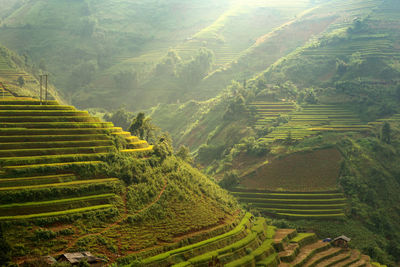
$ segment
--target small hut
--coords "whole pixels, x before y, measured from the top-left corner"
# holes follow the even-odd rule
[[[106,261],[105,259],[100,258],[96,257],[90,252],[77,252],[73,253],[65,253],[59,256],[57,259],[58,262],[67,262],[71,264],[72,265],[76,265],[80,263],[78,262],[85,260],[92,266],[101,266],[105,265]]]
[[[346,248],[348,248],[348,244],[351,240],[351,239],[343,235],[342,235],[338,237],[337,236],[334,240],[333,238],[332,244],[337,247]]]

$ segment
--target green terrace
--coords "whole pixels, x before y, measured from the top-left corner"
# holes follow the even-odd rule
[[[269,191],[247,190],[243,189],[239,190],[232,189],[232,194],[239,199],[239,201],[267,215],[288,218],[308,217],[318,219],[343,218],[346,205],[346,200],[343,194],[335,191],[315,192],[309,193],[287,192],[273,192]]]
[[[273,121],[279,117],[280,116],[286,114],[295,110],[297,106],[293,103],[289,102],[274,102],[260,101],[256,101],[249,104],[249,106],[250,110],[254,110],[256,113],[256,117],[257,119],[255,123],[255,127],[261,127],[265,125],[265,124]]]
[[[311,233],[299,233],[294,229],[277,229],[274,238],[274,246],[278,253],[280,261],[278,267],[303,266],[311,267],[314,266],[371,266],[370,258],[366,255],[362,255],[358,250],[343,248],[321,240],[317,240],[315,234]]]
[[[235,228],[224,233],[199,242],[191,244],[164,252],[153,256],[142,258],[140,261],[141,266],[174,266],[178,267],[185,266],[217,266],[221,265],[234,267],[239,266],[267,266],[271,267],[276,266],[282,267],[299,266],[345,266],[364,266],[370,264],[370,259],[356,250],[348,249],[337,247],[329,242],[324,242],[318,239],[314,233],[299,233],[294,229],[277,229],[272,226],[266,226],[264,218],[254,218],[247,212],[246,214]]]
[[[0,178],[0,220],[9,220],[32,219],[42,217],[67,215],[67,214],[98,210],[98,209],[113,210],[114,204],[117,197],[116,193],[120,190],[118,186],[121,182],[116,178],[88,179],[79,179],[73,174],[59,174],[57,175],[46,175],[30,177],[7,178],[3,177]]]
[[[370,131],[371,126],[362,123],[359,117],[344,107],[333,105],[314,105],[305,105],[295,111],[288,113],[288,122],[272,128],[272,131],[260,139],[268,143],[272,143],[276,141],[291,140],[301,140],[309,136],[318,134],[322,132],[345,132],[349,131],[354,132],[363,132]],[[273,120],[264,118],[257,121],[256,126],[266,125]]]
[[[73,173],[80,173],[80,170],[99,170],[105,167],[105,157],[116,150],[113,140],[113,136],[119,136],[126,139],[127,146],[121,150],[127,153],[132,153],[136,156],[138,152],[149,152],[153,148],[145,142],[109,122],[102,122],[97,118],[92,117],[85,111],[79,111],[71,106],[60,105],[55,101],[40,101],[29,98],[12,97],[0,99],[0,220],[9,220],[32,219],[51,216],[61,216],[85,212],[102,211],[116,213],[116,193],[120,193],[120,180],[116,178],[102,177],[78,177]]]
[[[147,258],[142,260],[143,266],[208,266],[210,262],[217,261],[225,266],[255,266],[256,263],[261,264],[263,262],[276,265],[279,261],[278,256],[273,247],[273,242],[272,238],[276,229],[271,226],[267,226],[264,218],[254,218],[250,213],[246,213],[239,224],[235,228],[230,231],[199,242]]]

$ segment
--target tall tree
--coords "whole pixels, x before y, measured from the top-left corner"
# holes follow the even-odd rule
[[[145,117],[145,115],[143,112],[139,112],[135,118],[133,119],[132,123],[129,128],[129,131],[134,135],[149,142],[154,142],[156,139],[157,134],[159,130],[159,128],[154,125],[151,121],[151,117]]]

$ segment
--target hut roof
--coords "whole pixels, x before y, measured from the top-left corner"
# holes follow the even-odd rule
[[[77,252],[73,253],[65,253],[58,257],[58,260],[62,259],[60,258],[65,258],[66,260],[72,264],[74,264],[78,263],[84,259],[86,259],[88,263],[93,263],[101,261],[105,261],[104,259],[96,257],[90,252]]]
[[[351,242],[349,241],[352,240],[344,235],[340,235],[342,236],[337,237],[332,241],[335,241],[341,239],[347,242]]]

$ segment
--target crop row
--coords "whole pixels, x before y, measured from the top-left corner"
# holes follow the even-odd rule
[[[239,197],[239,201],[243,202],[265,214],[288,217],[291,216],[305,217],[309,214],[313,218],[328,216],[336,216],[341,217],[344,215],[343,211],[345,207],[345,199],[341,193],[333,194],[278,194],[276,197],[270,194],[265,196],[259,193],[252,194],[250,193],[242,193],[242,195],[235,193],[234,194]]]
[[[15,128],[0,128],[0,136],[21,135],[65,135],[88,134],[106,134],[121,131],[121,128],[117,127],[111,128],[62,128],[58,129],[54,128],[50,129],[37,129]]]
[[[0,110],[15,110],[34,111],[41,110],[45,111],[50,110],[74,110],[76,109],[72,106],[62,105],[11,105],[3,104],[2,106],[0,103]]]
[[[58,155],[77,154],[103,153],[111,152],[116,148],[113,146],[89,146],[87,147],[61,147],[41,148],[19,149],[6,149],[0,150],[0,163],[6,157],[19,157],[40,156]]]
[[[67,182],[76,180],[76,176],[73,174],[60,174],[56,175],[48,175],[40,176],[28,177],[6,178],[0,178],[0,187],[24,186],[35,185],[58,183]]]
[[[85,213],[85,212],[103,209],[110,209],[114,207],[113,205],[109,204],[103,204],[105,205],[100,205],[81,208],[52,212],[48,212],[25,215],[7,216],[0,216],[0,220],[15,220],[32,219],[42,217],[59,216],[68,215],[76,213]]]
[[[110,122],[11,122],[3,122],[1,127],[16,128],[42,129],[45,128],[45,129],[60,128],[105,128],[110,127],[111,129],[114,125]]]
[[[87,182],[78,184],[67,184],[55,186],[47,186],[36,188],[27,186],[18,190],[10,190],[6,191],[0,190],[0,203],[4,204],[8,204],[32,202],[46,201],[67,198],[80,197],[90,195],[95,195],[111,193],[121,193],[121,183],[115,179],[109,180],[93,179]]]
[[[144,264],[157,263],[170,260],[181,255],[185,253],[192,252],[195,254],[194,251],[200,251],[204,252],[209,250],[209,249],[213,250],[221,245],[228,244],[232,243],[233,240],[240,240],[246,236],[246,230],[251,224],[251,219],[252,215],[250,213],[246,213],[239,224],[232,230],[228,232],[194,244],[186,246],[173,250],[148,258],[143,261]]]
[[[81,116],[88,115],[87,111],[69,110],[0,110],[0,116],[77,116],[75,115]]]
[[[100,122],[99,118],[95,117],[89,116],[87,114],[84,116],[0,116],[0,122],[27,122],[31,123],[36,122]]]
[[[277,192],[271,193],[273,192],[267,193],[262,193],[242,192],[232,192],[233,195],[240,198],[266,198],[273,199],[271,198],[282,199],[325,199],[340,198],[344,197],[342,193],[311,193],[313,194],[305,193],[275,193]]]
[[[49,187],[57,187],[78,186],[83,184],[92,183],[93,183],[115,182],[119,180],[116,178],[105,178],[103,179],[97,179],[83,180],[79,180],[67,182],[56,183],[48,184],[33,185],[29,185],[10,187],[0,187],[0,191],[20,190],[27,189],[33,189]]]
[[[64,142],[69,141],[95,141],[99,140],[106,141],[110,140],[109,136],[105,133],[97,134],[99,133],[91,134],[81,134],[77,133],[79,134],[69,135],[64,134],[58,135],[51,135],[47,134],[41,135],[24,135],[4,136],[0,136],[0,143],[11,142],[55,142],[60,141]]]
[[[3,216],[8,216],[25,215],[32,214],[41,213],[45,210],[47,212],[53,212],[71,209],[83,208],[84,207],[95,206],[109,204],[116,196],[115,194],[109,193],[108,194],[92,195],[80,197],[63,199],[59,199],[47,201],[36,202],[14,203],[10,204],[0,205],[0,214]]]
[[[257,218],[255,222],[248,235],[242,239],[234,243],[228,245],[222,248],[205,253],[191,258],[185,263],[184,262],[180,263],[180,266],[185,266],[184,264],[190,264],[196,266],[201,266],[209,263],[213,258],[217,258],[222,264],[226,265],[229,263],[234,266],[237,266],[233,263],[237,260],[241,259],[246,253],[250,249],[253,251],[260,247],[260,243],[262,244],[266,238],[266,230],[265,219],[261,218]],[[257,254],[260,252],[257,250]],[[262,256],[262,253],[258,255]]]
[[[317,134],[323,131],[333,131],[337,132],[350,131],[368,131],[370,126],[363,125],[359,119],[352,113],[342,108],[331,105],[306,105],[299,111],[294,112],[290,114],[288,123],[274,128],[272,129],[274,130],[261,139],[271,143],[278,140],[284,140],[289,137],[295,140],[300,140],[308,136]],[[260,125],[258,121],[256,125]]]
[[[100,168],[104,165],[104,161],[85,160],[87,161],[77,161],[65,162],[51,163],[33,164],[10,166],[5,166],[3,167],[9,176],[24,176],[45,173],[64,173],[82,169],[93,168]]]
[[[21,168],[25,165],[52,163],[67,163],[67,162],[95,160],[103,159],[108,153],[87,153],[85,154],[76,154],[54,155],[35,156],[21,157],[8,157],[0,158],[0,164],[6,168],[13,165],[22,165]]]
[[[58,105],[58,102],[54,100],[45,100],[41,102],[40,100],[29,99],[19,98],[14,98],[10,99],[0,99],[0,105],[42,105],[40,106],[47,105]]]
[[[32,142],[10,142],[0,143],[0,153],[2,151],[1,150],[18,149],[22,149],[45,148],[58,148],[79,147],[92,147],[105,146],[109,146],[113,145],[112,141],[110,140],[97,140],[93,141],[89,140],[90,141],[83,140],[85,141],[66,141]]]

